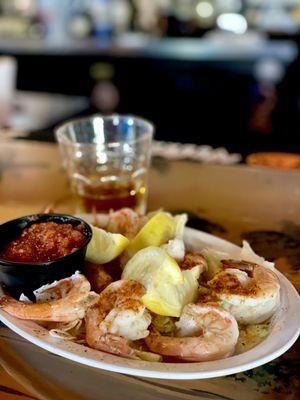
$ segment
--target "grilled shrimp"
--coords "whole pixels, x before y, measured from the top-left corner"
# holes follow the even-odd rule
[[[82,275],[78,271],[76,273],[69,277],[56,281],[51,284],[47,284],[35,290],[34,293],[37,303],[42,303],[49,302],[53,300],[57,300],[63,298],[67,296],[71,289],[90,292],[91,288],[90,282]]]
[[[271,270],[267,268],[250,262],[230,260],[221,260],[224,270],[216,274],[213,279],[208,282],[208,285],[216,297],[222,301],[222,305],[235,316],[238,322],[246,324],[252,324],[261,323],[271,317],[278,307],[280,299],[280,285],[276,274]]]
[[[129,341],[137,340],[145,337],[149,334],[148,327],[151,322],[151,316],[141,301],[141,297],[145,294],[145,289],[140,283],[129,280],[120,280],[112,283],[100,294],[99,301],[88,310],[86,316],[86,340],[89,346],[95,349],[126,357],[135,357],[135,350],[130,347]]]
[[[200,266],[201,270],[201,274],[207,270],[207,263],[203,255],[193,252],[186,252],[186,253],[183,259],[180,263],[179,265],[181,269],[185,270],[187,269],[191,269],[196,266]]]
[[[113,233],[118,233],[122,234],[128,238],[128,239],[132,239],[134,237],[147,221],[147,217],[143,216],[139,216],[136,212],[128,208],[124,208],[117,211],[109,213],[108,222],[106,230]]]
[[[9,296],[4,296],[0,298],[0,308],[3,308],[6,312],[15,317],[28,320],[68,322],[83,318],[87,309],[98,300],[98,295],[95,293],[90,291],[90,285],[86,278],[82,275],[76,273],[71,281],[66,279],[57,282],[57,286],[54,291],[54,286],[49,288],[47,295],[51,298],[55,297],[57,299],[48,301],[49,297],[47,298],[47,302],[39,303],[26,304]],[[64,297],[58,298],[58,297],[65,293]]]
[[[216,303],[207,303],[205,304],[200,303],[196,304],[189,304],[184,307],[182,314],[179,320],[176,324],[177,332],[177,337],[162,336],[152,328],[148,337],[145,338],[145,342],[151,351],[158,354],[171,357],[178,360],[195,362],[215,360],[228,357],[233,353],[238,339],[239,333],[237,322],[233,316],[227,311]]]

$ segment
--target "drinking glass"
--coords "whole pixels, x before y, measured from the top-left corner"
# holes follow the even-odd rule
[[[95,115],[89,117],[72,120],[63,124],[56,128],[55,132],[64,165],[71,184],[71,188],[77,200],[78,211],[86,213],[95,212],[107,212],[112,209],[116,210],[124,207],[128,207],[141,214],[145,213],[148,189],[147,178],[151,153],[151,145],[154,129],[153,124],[139,117],[127,115],[117,115],[107,116]]]

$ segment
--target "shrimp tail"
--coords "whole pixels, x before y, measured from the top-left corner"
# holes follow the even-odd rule
[[[15,300],[9,296],[5,295],[1,297],[0,298],[0,308],[6,309],[4,308],[6,308],[10,305],[12,301],[17,301]]]
[[[37,304],[28,304],[18,301],[13,298],[9,296],[4,296],[0,298],[0,308],[4,309],[7,313],[17,318],[23,319],[40,320],[46,320],[51,318],[51,307],[49,303]],[[29,314],[30,318],[27,318]]]
[[[3,308],[8,314],[21,319],[30,320],[45,321],[68,322],[78,319],[82,319],[84,317],[86,310],[98,300],[98,295],[93,292],[79,292],[75,294],[69,295],[61,299],[52,301],[47,303],[39,303],[27,304],[16,300],[9,296],[5,296],[0,299],[0,308]]]

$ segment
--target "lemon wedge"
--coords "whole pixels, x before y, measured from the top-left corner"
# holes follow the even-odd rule
[[[179,317],[184,306],[194,301],[197,295],[198,289],[198,279],[200,275],[200,267],[197,266],[190,270],[181,271],[175,260],[168,255],[166,251],[161,248],[152,246],[141,250],[134,255],[128,262],[125,267],[122,274],[122,279],[133,279],[143,284],[146,289],[146,293],[142,298],[144,305],[151,311],[159,315],[168,316]]]
[[[182,271],[183,277],[183,282],[177,284],[163,283],[154,287],[152,290],[147,290],[146,294],[143,296],[142,300],[145,306],[151,311],[159,315],[174,317],[180,317],[183,307],[190,303],[194,303],[198,294],[198,279],[200,275],[200,266],[196,266],[190,270]]]
[[[188,218],[187,214],[183,213],[184,214],[179,214],[172,217],[174,221],[175,225],[175,238],[180,239],[182,239],[184,234],[184,229],[187,222]]]
[[[92,233],[92,238],[87,248],[86,256],[86,260],[98,264],[104,264],[111,261],[122,253],[129,244],[129,240],[124,236],[120,234],[110,233],[102,229],[95,227],[91,225]]]
[[[158,247],[170,240],[175,238],[178,230],[178,225],[182,225],[182,218],[180,221],[177,217],[173,217],[169,214],[164,212],[158,212],[148,221],[138,233],[131,241],[127,249],[127,254],[131,257],[137,252],[142,249],[151,246],[156,246]]]
[[[182,272],[175,260],[168,255],[166,251],[158,247],[151,246],[137,252],[127,263],[124,268],[122,275],[122,279],[130,279],[138,281],[145,286],[146,290],[150,290],[158,285],[165,282],[169,282],[175,284],[183,281],[183,277]]]

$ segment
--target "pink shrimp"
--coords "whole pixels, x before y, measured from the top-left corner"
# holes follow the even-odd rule
[[[86,318],[86,340],[88,345],[93,348],[98,350],[115,354],[125,357],[135,358],[136,352],[130,345],[130,341],[137,340],[143,338],[150,333],[147,329],[151,322],[151,316],[141,301],[141,297],[145,294],[145,289],[140,283],[129,280],[120,280],[112,283],[105,290],[100,293],[99,300],[96,304],[87,311]]]
[[[90,291],[90,286],[88,281],[83,275],[77,274],[71,283],[72,283],[72,287],[70,289],[70,283],[67,278],[57,283],[60,289],[51,289],[47,295],[54,296],[52,295],[58,296],[58,293],[67,293],[64,297],[58,298],[47,302],[27,304],[16,300],[9,296],[2,296],[0,299],[0,308],[2,308],[8,313],[13,316],[21,319],[32,320],[45,321],[68,322],[83,318],[86,312],[86,310],[98,300],[98,295],[95,293]],[[67,292],[63,292],[65,288]]]
[[[201,274],[206,271],[207,271],[207,263],[203,255],[198,253],[192,252],[186,252],[184,257],[182,261],[179,264],[180,268],[184,270],[189,269],[191,269],[196,266],[200,266],[201,270]]]
[[[155,329],[150,330],[149,336],[144,339],[148,347],[152,352],[171,357],[177,360],[195,362],[215,360],[225,358],[233,354],[239,334],[238,326],[234,317],[228,312],[216,303],[209,303],[203,304],[200,303],[196,304],[189,304],[184,307],[182,314],[179,320],[176,324],[177,330],[177,337],[161,336]]]
[[[254,324],[263,322],[272,316],[278,307],[280,300],[280,286],[279,281],[275,273],[270,269],[254,263],[244,261],[228,260],[223,260],[222,263],[223,270],[215,275],[208,283],[208,285],[214,295],[221,301],[223,306],[234,315],[238,322],[248,324]]]
[[[147,221],[147,217],[138,215],[137,213],[132,210],[128,208],[124,208],[117,211],[109,213],[108,222],[106,230],[113,233],[118,233],[122,234],[128,238],[128,239],[132,239],[138,232]]]

